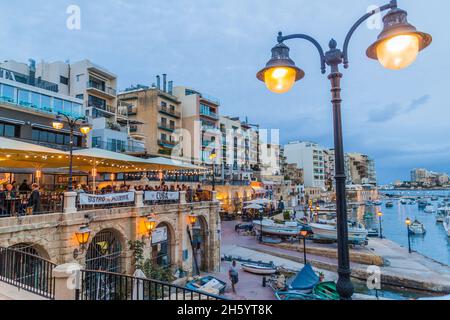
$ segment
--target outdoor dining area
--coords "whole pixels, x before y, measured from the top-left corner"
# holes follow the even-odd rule
[[[76,204],[79,209],[106,208],[114,206],[128,206],[134,204],[136,191],[143,191],[145,204],[177,203],[180,198],[179,193],[184,190],[187,202],[206,201],[211,201],[211,192],[202,188],[198,181],[198,177],[210,174],[210,170],[176,160],[165,158],[140,158],[96,148],[73,150],[72,160],[69,152],[37,145],[22,141],[0,137],[0,217],[3,217],[62,212],[64,205],[64,192],[76,192]]]

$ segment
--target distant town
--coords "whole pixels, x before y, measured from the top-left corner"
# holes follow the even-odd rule
[[[399,188],[410,189],[443,189],[450,188],[449,177],[448,173],[439,172],[435,172],[428,170],[424,168],[416,168],[411,171],[411,176],[410,181],[403,181],[397,180],[392,184],[388,186],[384,186],[383,189],[390,189],[394,188],[399,189]]]

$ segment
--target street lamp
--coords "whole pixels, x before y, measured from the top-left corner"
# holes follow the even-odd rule
[[[83,254],[86,249],[86,245],[88,242],[90,237],[91,231],[87,225],[80,227],[79,231],[75,232],[75,236],[80,247],[80,249],[75,249],[73,253],[73,256],[75,260],[79,255],[79,254]]]
[[[189,225],[187,226],[187,231],[189,238],[190,243],[192,248],[193,258],[195,266],[196,274],[199,274],[200,272],[197,260],[196,253],[194,247],[193,241],[193,237],[190,229],[189,226],[190,225],[193,230],[194,226],[197,222],[198,217],[197,216],[194,212],[193,209],[193,207],[191,207],[189,216],[188,217]]]
[[[303,239],[303,248],[304,258],[304,262],[305,266],[307,264],[306,251],[306,237],[308,236],[309,232],[306,230],[301,229],[303,230],[300,231],[300,235]]]
[[[73,191],[73,156],[74,132],[75,128],[78,123],[81,125],[79,129],[82,134],[87,135],[91,131],[91,127],[88,123],[85,117],[72,118],[67,115],[59,112],[55,119],[52,123],[53,128],[56,130],[62,130],[64,126],[63,119],[65,119],[69,125],[70,131],[69,154],[70,152],[69,159],[69,174],[68,187],[68,191]]]
[[[412,223],[410,218],[408,217],[405,221],[405,223],[407,227],[408,243],[408,251],[411,255],[412,252],[411,247],[411,234],[410,227],[411,223]]]
[[[378,213],[377,211],[377,215],[379,219],[379,235],[380,239],[383,239],[382,230],[382,218],[383,214],[380,210]]]
[[[357,28],[365,21],[374,15],[389,10],[383,19],[384,27],[377,40],[369,48],[366,53],[369,58],[376,59],[385,67],[391,69],[401,69],[406,67],[414,61],[418,52],[429,46],[433,39],[429,34],[418,32],[415,27],[407,22],[407,12],[398,8],[396,0],[391,0],[390,3],[369,12],[360,18],[351,28],[346,36],[342,50],[337,48],[337,43],[333,38],[329,43],[329,51],[325,53],[320,44],[313,37],[303,34],[295,34],[284,36],[279,32],[277,39],[278,43],[272,50],[272,57],[263,69],[257,73],[257,78],[265,83],[269,90],[276,93],[283,93],[289,91],[295,82],[303,78],[305,74],[289,57],[289,48],[282,42],[294,38],[307,40],[315,46],[319,53],[322,74],[326,73],[326,65],[330,66],[331,71],[328,77],[331,83],[334,129],[336,194],[338,247],[338,271],[339,277],[337,285],[337,289],[341,299],[351,299],[354,289],[350,279],[350,272],[348,240],[347,209],[345,183],[346,179],[344,167],[344,157],[341,114],[341,81],[342,75],[339,70],[339,65],[343,64],[345,69],[349,67],[348,50],[350,39]]]
[[[157,222],[155,218],[154,219],[154,215],[149,215],[145,221],[145,226],[148,233],[151,236],[156,227]]]
[[[209,158],[212,162],[213,171],[212,174],[212,191],[215,191],[215,160],[217,156],[215,149],[213,149],[210,154]]]
[[[259,242],[262,243],[263,239],[263,216],[264,208],[262,206],[257,210],[259,211],[260,219],[260,233]]]

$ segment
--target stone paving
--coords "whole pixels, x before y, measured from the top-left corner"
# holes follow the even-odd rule
[[[18,288],[2,282],[0,282],[0,300],[47,300],[46,298],[33,294],[27,291],[18,289]]]

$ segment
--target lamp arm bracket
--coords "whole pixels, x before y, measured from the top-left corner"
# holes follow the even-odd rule
[[[348,32],[344,42],[343,51],[343,58],[344,68],[349,68],[348,49],[351,38],[358,27],[365,21],[374,15],[378,14],[384,11],[392,9],[397,8],[397,1],[395,0],[391,0],[390,3],[373,10],[367,13],[358,20],[355,23]]]
[[[286,40],[295,39],[303,39],[308,41],[312,43],[317,49],[319,53],[320,57],[321,70],[322,74],[325,74],[326,70],[325,58],[324,51],[320,44],[313,37],[303,34],[293,34],[285,36],[282,35],[282,32],[279,32],[278,35],[277,39],[278,43],[282,43]]]

